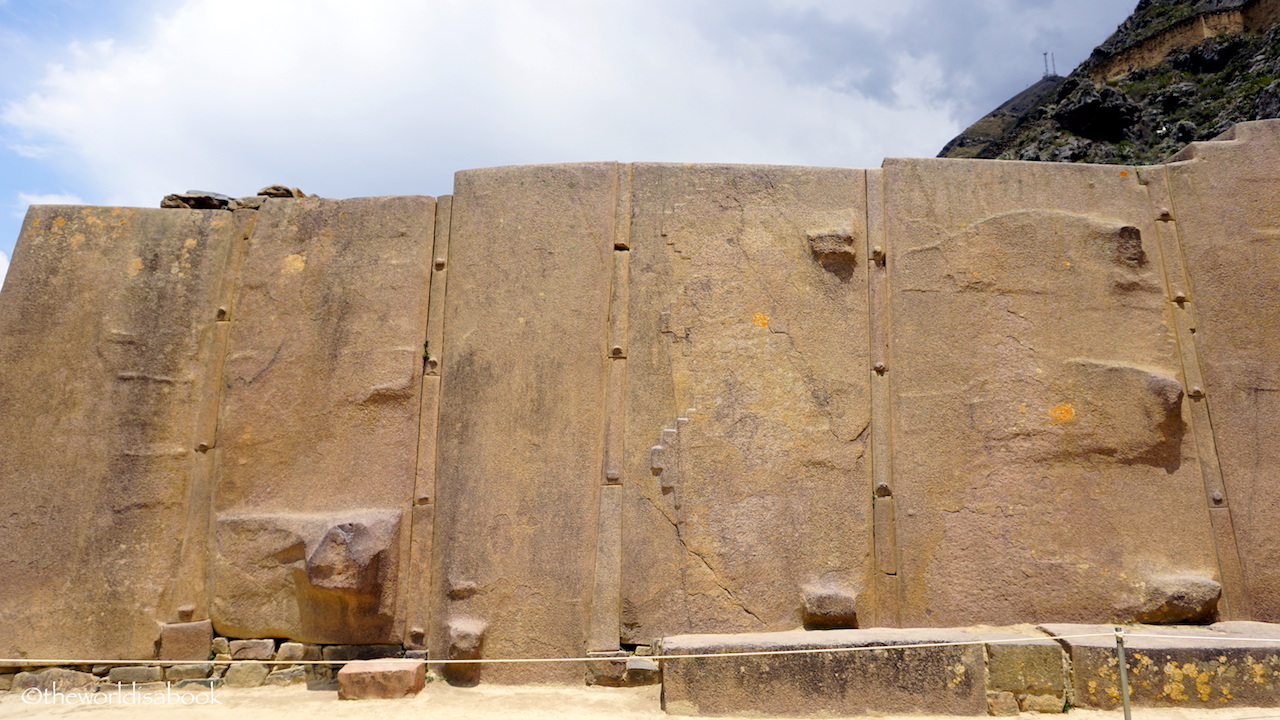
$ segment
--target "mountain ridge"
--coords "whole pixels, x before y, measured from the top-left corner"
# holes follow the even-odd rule
[[[1280,0],[1141,0],[1133,12],[1083,63],[1065,77],[1046,76],[970,126],[940,150],[939,157],[1141,164],[1159,162],[1192,141],[1212,139],[1238,122],[1280,117]]]

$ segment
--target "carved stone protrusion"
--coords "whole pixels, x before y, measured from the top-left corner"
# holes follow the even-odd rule
[[[806,629],[852,629],[858,627],[856,603],[857,593],[841,586],[825,583],[816,583],[802,587],[803,606],[802,611],[803,622]]]
[[[1136,267],[1145,265],[1147,261],[1147,256],[1143,248],[1141,233],[1138,228],[1131,226],[1123,226],[1116,232],[1116,261],[1121,264]]]
[[[1133,611],[1133,618],[1136,622],[1160,624],[1209,623],[1217,619],[1218,605],[1223,588],[1219,582],[1205,577],[1187,575],[1154,578],[1146,583],[1144,601]]]
[[[479,659],[482,655],[484,641],[488,623],[480,619],[468,617],[456,617],[448,623],[448,641],[447,660],[466,660]],[[469,686],[479,683],[481,664],[465,663],[450,663],[442,666],[442,674],[450,684]]]
[[[689,422],[688,416],[696,411],[691,408],[686,411],[684,416],[676,418],[673,427],[665,428],[660,432],[659,442],[650,448],[649,456],[650,460],[650,467],[652,474],[660,478],[660,485],[664,491],[673,489],[676,473],[670,472],[678,462],[681,431]]]
[[[379,557],[389,543],[389,537],[374,537],[385,533],[377,533],[365,523],[349,522],[336,525],[329,529],[306,559],[306,571],[308,579],[314,587],[335,590],[369,593],[377,583]]]
[[[809,233],[807,237],[811,253],[823,268],[837,277],[843,282],[847,282],[851,279],[856,268],[856,253],[853,235],[846,229]]]
[[[401,638],[396,628],[398,587],[397,556],[401,512],[394,510],[354,510],[338,514],[288,514],[224,516],[214,524],[215,553],[211,559],[215,591],[211,599],[212,620],[226,633],[246,637],[281,637],[304,642],[335,644],[399,643]]]

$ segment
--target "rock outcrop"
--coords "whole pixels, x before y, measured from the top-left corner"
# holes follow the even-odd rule
[[[1134,164],[1159,162],[1178,151],[1187,142],[1213,139],[1238,122],[1280,117],[1280,10],[1278,0],[1144,0],[1118,30],[1067,78],[1047,77],[973,125],[943,148],[939,157]]]

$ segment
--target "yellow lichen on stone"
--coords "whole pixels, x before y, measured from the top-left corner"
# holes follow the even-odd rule
[[[1202,701],[1208,701],[1212,693],[1212,687],[1209,683],[1210,673],[1202,671],[1196,678],[1196,687]]]
[[[1167,696],[1172,700],[1176,702],[1186,701],[1188,696],[1181,682],[1168,682],[1163,687],[1162,694]]]
[[[306,263],[306,257],[305,253],[287,255],[282,262],[282,272],[285,274],[295,274],[300,273],[305,269]]]

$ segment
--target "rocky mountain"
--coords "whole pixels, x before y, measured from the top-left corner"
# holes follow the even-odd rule
[[[974,124],[944,147],[939,157],[1143,164],[1159,162],[1189,142],[1213,138],[1237,122],[1280,117],[1280,0],[1142,0],[1131,16],[1068,77],[1047,76]]]

